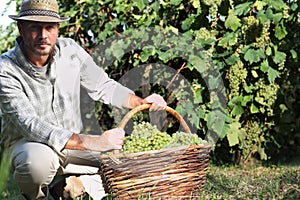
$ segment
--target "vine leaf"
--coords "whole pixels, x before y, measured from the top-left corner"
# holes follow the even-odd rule
[[[261,49],[255,50],[256,49],[251,49],[251,48],[247,50],[244,56],[244,58],[245,60],[250,62],[250,64],[258,62],[262,59],[260,58],[264,58],[264,54]]]
[[[265,73],[268,72],[269,66],[268,60],[266,60],[262,62],[260,66],[260,70]]]
[[[194,103],[196,104],[203,103],[202,92],[203,92],[203,88],[199,87],[199,88],[194,89]]]
[[[267,60],[266,60],[262,62],[260,66],[260,70],[263,72],[268,74],[268,79],[270,83],[274,83],[275,79],[280,76],[280,75],[279,71],[276,70],[269,66],[269,64]]]
[[[297,52],[296,51],[292,49],[291,51],[290,49],[290,52],[292,56],[293,59],[295,59],[299,56],[297,56]]]
[[[260,112],[259,111],[259,109],[252,103],[250,107],[250,113],[253,114]]]
[[[284,1],[282,0],[274,0],[276,1],[272,0],[274,1],[269,1],[270,5],[276,10],[278,11],[284,9],[285,6],[286,8],[286,5]]]
[[[286,54],[283,52],[278,51],[277,48],[279,47],[275,46],[274,48],[275,52],[275,55],[273,57],[273,61],[277,64],[281,63],[282,62],[286,59]]]
[[[275,37],[279,39],[280,40],[282,39],[288,34],[284,26],[282,24],[280,25],[276,25],[275,30]]]
[[[234,106],[232,111],[231,114],[235,116],[237,116],[241,115],[244,111],[241,105],[238,104]]]
[[[241,26],[240,19],[232,13],[231,12],[225,22],[225,27],[234,31],[238,29]]]
[[[199,8],[200,6],[200,1],[198,0],[193,0],[192,3],[193,7],[195,8]]]
[[[236,44],[237,42],[237,37],[235,33],[233,32],[228,32],[230,33],[226,33],[223,37],[218,43],[219,46],[227,47],[228,46],[232,46]]]
[[[242,96],[235,96],[237,97],[233,97],[228,103],[228,105],[231,109],[231,114],[234,116],[238,116],[244,113],[244,110],[242,106],[243,98]]]
[[[245,2],[247,3],[240,4],[235,7],[235,9],[234,14],[239,16],[245,14],[250,10],[251,6],[253,3],[251,2]]]
[[[262,10],[264,6],[268,5],[267,4],[266,2],[262,1],[256,1],[253,6],[254,7],[258,10]]]
[[[270,83],[274,83],[275,80],[278,76],[279,78],[279,74],[281,74],[276,70],[270,67],[269,66],[268,73],[268,81],[269,79]]]
[[[225,123],[223,119],[225,119],[225,114],[220,111],[217,110],[213,112],[209,112],[207,116],[207,126],[212,130],[218,134],[220,136],[221,132],[222,133],[224,126]]]
[[[235,122],[231,123],[227,134],[226,136],[228,140],[229,144],[230,147],[231,145],[231,147],[236,145],[239,144],[239,133],[241,130],[240,131],[241,124],[238,122]]]
[[[147,4],[147,1],[141,0],[136,0],[136,6],[137,6],[139,10],[143,10]]]
[[[194,55],[190,55],[189,57],[189,61],[194,65],[195,69],[198,69],[196,70],[203,74],[207,69],[206,70],[206,65],[204,60],[199,57]]]
[[[171,5],[175,5],[178,6],[181,2],[181,0],[172,0],[170,1]]]

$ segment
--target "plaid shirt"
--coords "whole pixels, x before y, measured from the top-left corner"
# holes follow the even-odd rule
[[[34,67],[24,56],[21,49],[22,38],[18,37],[14,48],[0,57],[0,104],[3,115],[2,125],[0,139],[1,144],[9,145],[21,138],[25,138],[29,141],[40,142],[48,145],[58,151],[62,150],[68,140],[73,133],[79,133],[82,129],[82,123],[80,111],[80,86],[86,89],[89,96],[95,101],[100,101],[122,108],[122,102],[129,93],[133,93],[131,90],[121,85],[117,82],[109,78],[107,74],[98,66],[94,62],[89,54],[88,54],[78,45],[72,39],[58,39],[55,49],[56,51],[53,61],[46,66],[42,67]]]

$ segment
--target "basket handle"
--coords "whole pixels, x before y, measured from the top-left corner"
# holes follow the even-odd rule
[[[129,120],[138,112],[143,110],[148,109],[150,108],[151,104],[143,104],[141,105],[136,107],[129,111],[123,118],[120,123],[118,127],[124,129]],[[169,108],[168,106],[164,109],[171,114],[179,121],[183,128],[186,133],[191,133],[190,129],[185,121],[179,113],[170,107]]]

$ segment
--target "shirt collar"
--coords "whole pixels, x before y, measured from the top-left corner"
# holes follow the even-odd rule
[[[8,52],[7,56],[9,57],[20,67],[28,74],[33,77],[38,78],[42,78],[46,76],[47,76],[48,72],[50,74],[52,74],[50,69],[52,65],[55,61],[55,57],[57,56],[57,53],[59,50],[56,45],[55,48],[55,54],[53,60],[45,66],[44,67],[49,69],[43,70],[35,66],[29,61],[28,60],[24,54],[22,48],[23,39],[20,35],[19,37],[17,37],[15,42],[15,46],[13,50]]]

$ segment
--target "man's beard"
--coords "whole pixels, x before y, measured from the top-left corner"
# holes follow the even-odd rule
[[[48,56],[47,63],[51,63],[53,61],[55,53],[55,46],[53,46],[50,50],[49,52],[38,52],[37,50],[36,54],[42,56]]]
[[[41,52],[37,50],[33,50],[32,52],[37,55],[42,56],[48,56],[48,58],[47,63],[52,62],[55,54],[55,46],[54,46],[47,52]]]

